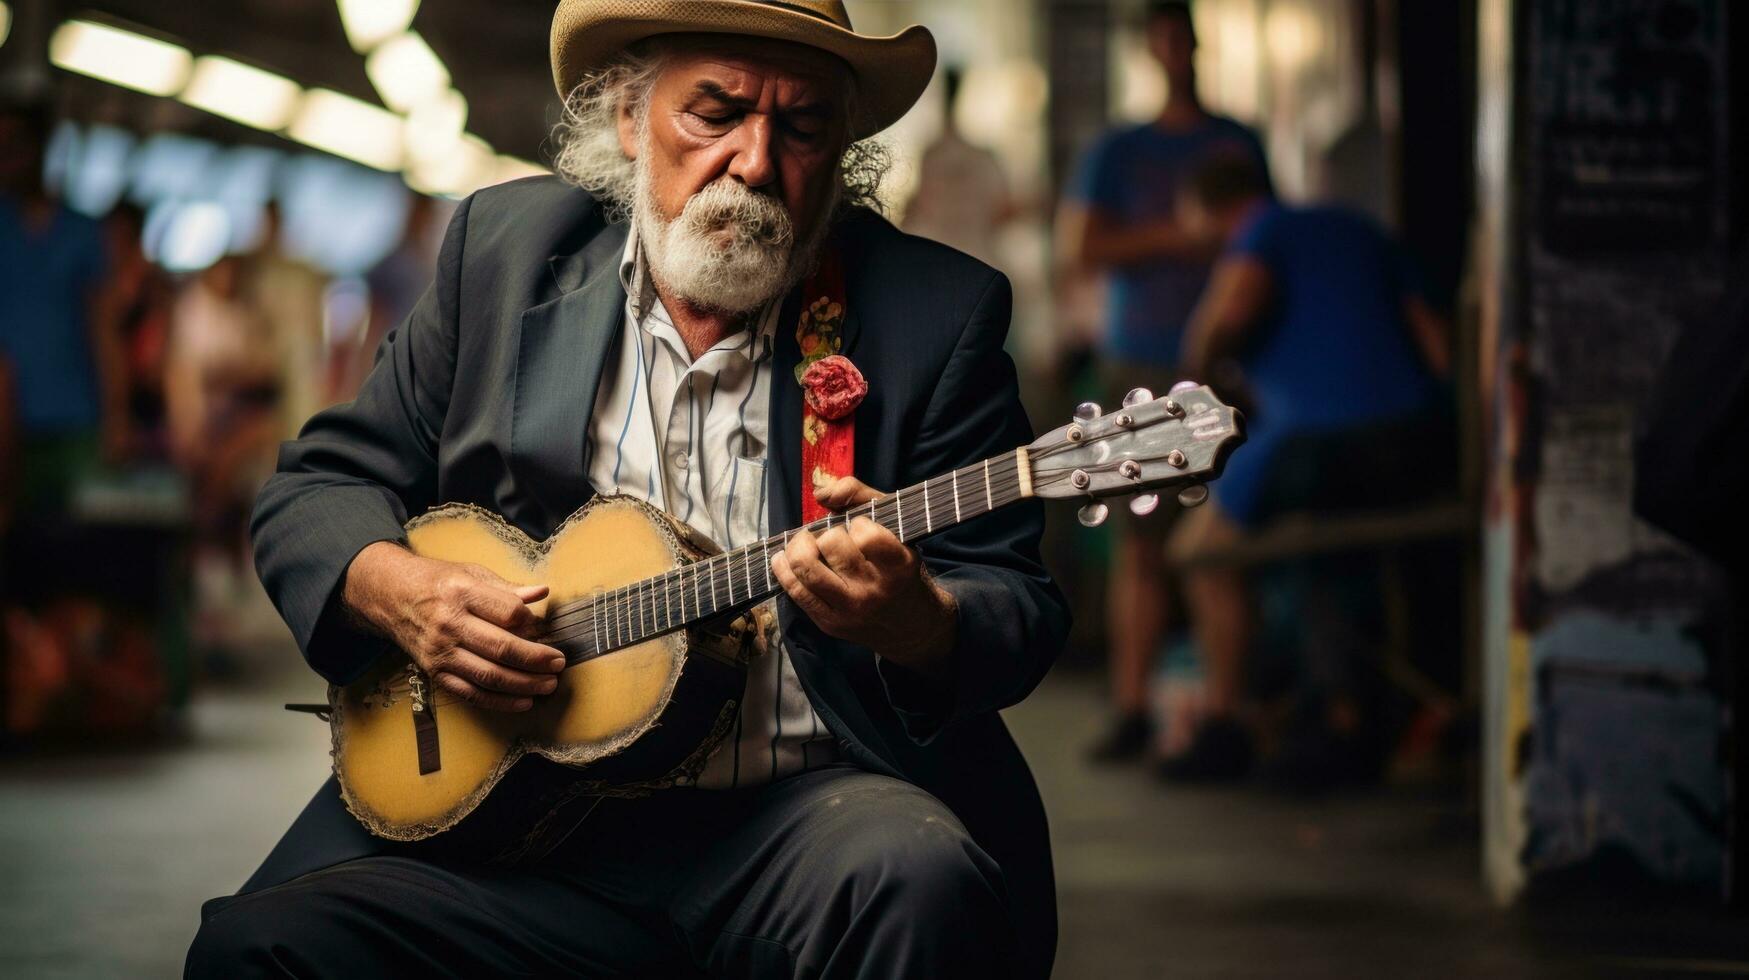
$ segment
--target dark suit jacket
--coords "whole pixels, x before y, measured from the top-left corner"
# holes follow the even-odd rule
[[[624,293],[617,275],[627,228],[608,222],[591,197],[552,178],[535,178],[483,191],[461,204],[450,226],[432,287],[402,327],[385,340],[377,365],[355,402],[321,413],[282,451],[278,471],[260,494],[253,526],[258,571],[314,670],[336,684],[355,678],[383,650],[335,609],[344,572],[357,552],[376,541],[404,541],[403,522],[435,505],[463,501],[492,509],[537,540],[546,537],[596,492],[587,481],[585,428],[622,322]],[[779,600],[780,619],[797,673],[818,713],[860,767],[912,781],[944,800],[1003,869],[1024,932],[1048,964],[1055,937],[1054,893],[1044,812],[1029,771],[996,712],[1025,698],[1047,670],[1069,627],[1066,605],[1039,561],[1042,507],[1026,502],[927,540],[920,549],[936,579],[959,599],[959,624],[952,690],[935,689],[877,660],[869,650],[826,637],[788,601]],[[857,474],[872,486],[895,489],[1011,449],[1032,439],[1004,342],[1010,318],[1011,289],[1002,275],[946,247],[904,235],[871,213],[845,218],[838,236],[847,271],[846,352],[867,376],[871,389],[857,416]],[[245,891],[383,848],[346,815],[331,779]],[[774,530],[800,524],[800,387],[787,382],[800,358],[793,331],[780,327],[771,394],[769,519]],[[794,324],[799,300],[791,296],[783,324]]]

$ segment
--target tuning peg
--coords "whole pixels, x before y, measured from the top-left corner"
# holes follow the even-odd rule
[[[1182,507],[1193,508],[1201,505],[1207,501],[1210,494],[1207,486],[1203,484],[1193,484],[1182,489],[1178,495],[1178,501]]]
[[[1200,387],[1198,382],[1186,380],[1174,384],[1170,390],[1170,394],[1175,394]]]
[[[1138,495],[1131,500],[1129,506],[1132,513],[1138,517],[1146,517],[1155,512],[1159,505],[1160,501],[1159,495],[1151,493]]]
[[[1129,391],[1123,398],[1123,407],[1130,408],[1140,404],[1153,401],[1155,397],[1152,391],[1144,387],[1139,387]]]
[[[1092,421],[1103,415],[1103,408],[1096,402],[1083,402],[1077,406],[1074,412],[1074,418],[1081,421]]]
[[[1109,518],[1109,508],[1103,501],[1092,501],[1080,508],[1077,515],[1080,523],[1084,526],[1090,528],[1100,527]]]

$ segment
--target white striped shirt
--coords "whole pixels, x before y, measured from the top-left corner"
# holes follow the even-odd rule
[[[732,334],[694,360],[648,280],[634,227],[621,264],[620,278],[628,293],[617,362],[604,372],[590,426],[590,480],[599,491],[623,493],[649,501],[731,550],[769,536],[766,454],[772,355],[781,301],[773,301],[759,316],[755,327]],[[723,789],[762,784],[836,759],[836,743],[811,706],[783,646],[774,614],[749,669],[747,687],[735,728],[697,781],[701,788]]]

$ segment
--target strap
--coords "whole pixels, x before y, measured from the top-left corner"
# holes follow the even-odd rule
[[[796,335],[802,356],[795,373],[798,384],[813,363],[843,351],[843,327],[848,309],[841,256],[835,247],[828,247],[818,269],[803,286],[803,306]],[[840,478],[854,474],[855,412],[833,421],[820,417],[803,398],[801,468],[802,523],[807,524],[826,517],[829,513],[817,500],[814,492]]]

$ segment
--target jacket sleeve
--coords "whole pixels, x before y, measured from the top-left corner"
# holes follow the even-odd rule
[[[958,601],[958,623],[949,684],[944,688],[890,662],[877,662],[889,700],[913,740],[926,744],[945,726],[962,717],[998,711],[1019,702],[1036,687],[1062,647],[1071,622],[1067,604],[1043,566],[1039,547],[1044,525],[1043,504],[1029,499],[924,541],[919,550],[936,581]],[[1007,277],[994,273],[962,334],[922,420],[911,460],[923,478],[971,465],[1029,443],[1034,436],[1020,400],[1016,369],[1003,347],[1011,317],[1012,293]]]
[[[309,420],[298,439],[282,446],[276,471],[259,493],[252,521],[255,561],[261,579],[311,667],[331,682],[343,684],[359,677],[386,648],[384,643],[353,625],[338,602],[344,575],[356,554],[378,541],[406,542],[405,521],[436,503],[438,465],[437,448],[451,394],[456,362],[459,284],[471,198],[456,209],[439,256],[435,281],[403,324],[384,339],[373,370],[354,401],[322,412]]]

